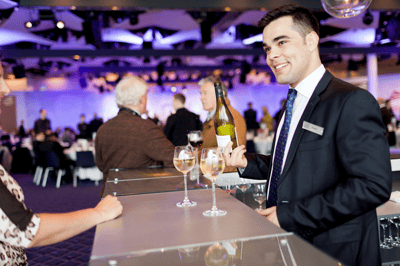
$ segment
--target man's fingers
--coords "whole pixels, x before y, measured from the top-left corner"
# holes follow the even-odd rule
[[[258,213],[261,215],[266,216],[270,215],[273,211],[273,207],[271,208],[269,208],[261,210],[257,210],[257,214]]]
[[[233,145],[233,142],[231,141],[229,141],[225,148],[223,155],[224,153],[224,157],[228,157],[229,159],[230,155],[230,151]]]

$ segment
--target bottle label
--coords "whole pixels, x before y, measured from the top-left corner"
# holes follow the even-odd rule
[[[226,146],[229,142],[230,140],[231,142],[231,138],[230,135],[216,135],[218,146],[218,147],[222,147],[222,148],[223,153]],[[232,148],[231,151],[232,153]]]

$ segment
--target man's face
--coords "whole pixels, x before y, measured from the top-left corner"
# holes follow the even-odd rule
[[[80,119],[81,122],[84,122],[85,120],[85,116],[81,116]]]
[[[46,110],[42,110],[40,114],[41,114],[41,118],[45,119],[47,114],[47,111]]]
[[[216,107],[216,98],[214,84],[211,82],[207,82],[200,87],[201,98],[202,106],[203,104],[203,109],[210,112],[214,110]]]
[[[288,84],[292,87],[296,87],[300,82],[312,72],[310,68],[311,53],[308,49],[305,39],[293,27],[293,21],[291,16],[285,16],[273,21],[263,29],[263,44],[267,57],[266,61],[272,70],[279,84]]]

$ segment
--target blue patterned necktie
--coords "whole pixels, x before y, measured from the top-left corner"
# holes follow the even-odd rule
[[[270,184],[270,188],[267,203],[267,208],[273,206],[277,206],[277,190],[282,169],[282,165],[284,156],[285,148],[289,131],[292,115],[293,106],[297,93],[296,89],[289,89],[286,105],[286,110],[284,119],[284,123],[281,129],[276,147],[275,148],[275,153],[273,165],[273,172],[271,178]]]

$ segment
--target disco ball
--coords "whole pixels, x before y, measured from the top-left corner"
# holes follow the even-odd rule
[[[373,0],[321,0],[324,10],[328,13],[334,17],[339,18],[347,18],[356,16],[360,14],[368,8],[372,1]]]

